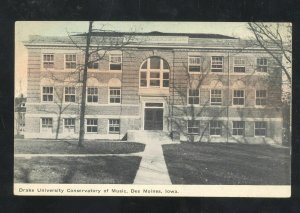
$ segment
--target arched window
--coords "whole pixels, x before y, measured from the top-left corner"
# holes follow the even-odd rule
[[[99,82],[96,78],[92,77],[87,79],[87,88],[86,93],[87,91],[86,100],[87,98],[87,103],[98,103],[99,95],[98,90]]]
[[[169,73],[170,69],[168,63],[163,59],[159,57],[150,57],[143,62],[140,69],[140,87],[149,88],[149,87],[153,88],[165,88],[169,87]]]
[[[212,80],[210,84],[210,104],[213,105],[222,105],[222,95],[223,97],[222,93],[223,93],[222,89],[223,85],[221,81],[217,80]]]
[[[237,80],[237,81],[233,83],[232,88],[233,88],[232,101],[232,105],[239,106],[244,106],[245,104],[245,87],[246,87],[244,82],[240,80]]]
[[[120,104],[121,102],[121,81],[117,78],[114,78],[110,79],[108,83],[109,95],[109,103],[112,104]]]

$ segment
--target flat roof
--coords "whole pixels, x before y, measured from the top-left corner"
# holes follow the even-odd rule
[[[92,35],[95,36],[124,36],[128,35],[137,36],[185,36],[191,38],[205,38],[224,39],[237,39],[237,38],[224,35],[220,34],[216,34],[200,33],[177,33],[153,31],[149,32],[124,32],[106,31],[102,31],[98,32],[92,32]],[[72,36],[83,36],[87,34],[85,33],[81,33],[83,34],[78,34]]]

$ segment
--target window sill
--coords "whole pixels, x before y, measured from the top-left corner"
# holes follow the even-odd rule
[[[48,103],[54,103],[54,101],[41,101],[42,104],[48,104],[46,103],[50,104]]]
[[[95,105],[99,105],[98,101],[97,103],[90,103],[86,102],[86,105],[91,105],[91,106]]]
[[[230,107],[235,108],[245,108],[245,105],[233,105]]]
[[[43,72],[52,71],[50,72],[55,71],[57,70],[54,68],[49,68],[45,69],[47,68],[42,68],[41,71]]]
[[[235,71],[229,73],[232,75],[250,75],[251,74],[252,76],[253,73],[239,72],[233,72]]]
[[[63,104],[79,104],[76,102],[63,102]]]
[[[122,70],[108,70],[108,72],[122,72]]]
[[[187,104],[188,107],[206,107],[199,104]]]
[[[187,73],[192,74],[199,75],[204,73],[200,71],[201,72],[192,72],[190,71]]]
[[[221,74],[227,73],[223,71],[224,70],[220,71],[211,71],[210,69],[210,73]]]
[[[268,75],[270,73],[266,72],[255,71],[255,74],[260,75]]]
[[[211,104],[208,106],[213,107],[225,107],[227,106],[220,104],[222,105],[211,105]]]
[[[115,106],[120,106],[122,104],[120,103],[109,103],[106,105]]]

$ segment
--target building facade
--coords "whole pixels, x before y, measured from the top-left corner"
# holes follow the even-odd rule
[[[88,65],[88,71],[85,124],[85,139],[121,139],[130,131],[143,131],[148,130],[162,131],[179,135],[181,140],[211,142],[266,143],[282,143],[281,83],[282,79],[280,67],[276,63],[266,52],[256,46],[250,46],[246,41],[221,35],[207,34],[189,34],[152,32],[144,33],[93,34],[92,38],[90,63]],[[80,112],[82,70],[84,59],[85,35],[77,35],[72,38],[32,36],[25,44],[28,50],[28,89],[25,138],[77,138],[79,131],[79,116]],[[128,37],[132,40],[124,42]]]

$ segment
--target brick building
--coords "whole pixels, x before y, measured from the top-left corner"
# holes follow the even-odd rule
[[[227,36],[212,34],[192,34],[152,32],[148,33],[93,33],[91,46],[93,53],[90,60],[97,57],[96,53],[103,56],[102,60],[89,63],[87,89],[87,100],[85,129],[86,133],[85,138],[120,139],[131,131],[153,130],[179,134],[181,140],[223,142],[260,143],[282,143],[281,82],[281,69],[268,54],[256,46],[250,46],[249,42]],[[78,137],[79,125],[79,115],[81,95],[81,86],[80,81],[82,74],[81,68],[84,60],[83,48],[85,44],[85,37],[81,35],[70,37],[54,37],[32,36],[25,44],[28,50],[28,90],[25,138],[52,138],[56,135],[60,138],[71,138]],[[129,36],[132,40],[124,45],[119,45],[119,41],[124,41]]]

